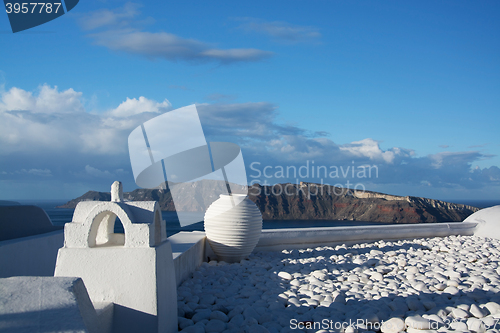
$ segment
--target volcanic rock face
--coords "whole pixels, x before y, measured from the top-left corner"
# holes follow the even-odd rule
[[[269,186],[262,186],[256,183],[249,188],[249,198],[257,204],[265,220],[345,220],[402,223],[442,222],[463,221],[466,217],[479,210],[475,207],[436,200],[409,196],[395,196],[374,192],[364,191],[364,192],[310,183],[292,184],[288,183]],[[215,186],[222,187],[225,183],[204,181],[198,182],[195,186],[186,184],[186,197],[196,198],[185,202],[177,202],[175,207],[169,191],[164,189],[138,189],[131,192],[124,193],[124,199],[132,201],[151,200],[158,201],[162,210],[169,211],[181,210],[186,211],[198,211],[203,204],[196,200],[216,200],[208,195],[202,195],[205,188],[207,193]],[[87,200],[110,201],[110,193],[90,191],[78,198],[70,201],[61,207],[66,208],[75,208],[78,202]]]
[[[404,223],[439,222],[462,221],[468,216],[480,209],[475,207],[424,198],[395,196],[372,192],[364,192],[338,188],[329,185],[309,184],[279,184],[272,186],[266,186],[254,185],[249,189],[250,197],[257,205],[263,214],[263,219],[286,219],[347,220]]]

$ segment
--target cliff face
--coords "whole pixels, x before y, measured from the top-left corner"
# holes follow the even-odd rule
[[[466,217],[480,209],[474,207],[425,198],[395,196],[372,192],[362,192],[337,188],[333,186],[303,183],[302,185],[290,184],[279,184],[272,186],[265,186],[255,185],[250,188],[250,197],[257,205],[263,214],[264,219],[300,219],[369,221],[378,222],[411,223],[463,221]]]
[[[406,223],[441,222],[461,221],[479,209],[475,207],[424,198],[396,196],[373,192],[362,192],[325,185],[301,183],[300,185],[294,184],[279,184],[272,186],[263,186],[256,184],[249,188],[249,198],[256,203],[262,213],[265,220],[343,220]],[[124,199],[132,201],[154,200],[159,202],[161,209],[165,211],[174,211],[175,209],[187,211],[198,211],[200,206],[195,200],[186,200],[186,202],[177,202],[175,207],[169,191],[160,189],[138,189],[131,192],[124,193]],[[84,195],[65,204],[60,208],[75,208],[78,202],[87,200],[110,201],[110,193],[90,191]],[[186,185],[186,190],[189,194],[189,186],[193,189],[193,197],[205,197],[203,196],[195,196],[194,186]],[[197,189],[203,191],[204,186],[214,186],[214,184],[197,184],[202,187]]]

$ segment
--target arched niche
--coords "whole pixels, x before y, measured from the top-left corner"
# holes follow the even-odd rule
[[[88,236],[88,247],[94,247],[119,246],[124,246],[126,241],[127,233],[127,224],[132,224],[126,212],[118,205],[107,206],[105,209],[95,209],[89,214],[88,219],[91,219],[90,230]],[[114,233],[114,227],[118,218],[123,225],[124,233]]]
[[[97,215],[94,219],[93,224],[96,223],[97,230],[95,240],[95,244],[90,244],[90,241],[88,245],[92,247],[107,246],[123,246],[125,243],[125,233],[116,233],[114,232],[117,215],[110,211],[106,211]]]

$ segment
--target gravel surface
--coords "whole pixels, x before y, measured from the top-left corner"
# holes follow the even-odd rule
[[[186,332],[338,332],[352,333],[371,332],[395,333],[403,331],[410,333],[454,332],[497,333],[500,328],[500,241],[470,236],[452,236],[387,242],[381,241],[375,243],[273,252],[255,252],[248,259],[234,264],[212,261],[201,265],[178,289],[179,330]]]

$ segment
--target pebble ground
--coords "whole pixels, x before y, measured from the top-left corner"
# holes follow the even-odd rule
[[[276,252],[255,252],[248,259],[234,264],[212,261],[201,265],[178,289],[178,302],[179,330],[183,332],[235,332],[258,333],[297,332],[392,333],[403,332],[414,333],[461,332],[484,333],[500,333],[500,241],[472,236],[450,236],[431,238],[360,244],[350,246],[322,247]]]

